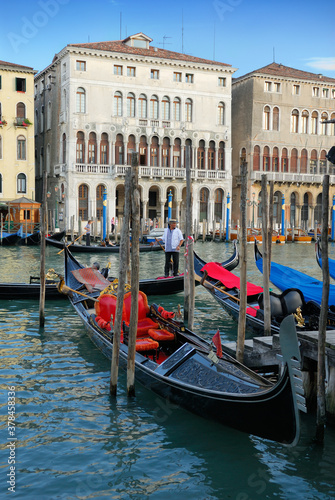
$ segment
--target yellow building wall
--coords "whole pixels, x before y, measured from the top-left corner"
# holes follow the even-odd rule
[[[25,104],[26,108],[25,116],[32,124],[34,120],[34,72],[32,68],[28,68],[12,65],[14,64],[0,64],[1,86],[0,92],[1,114],[2,122],[7,121],[6,125],[0,125],[1,146],[0,157],[0,173],[2,176],[2,191],[0,194],[0,201],[4,202],[18,198],[21,196],[26,196],[31,199],[35,199],[35,166],[34,125],[25,126],[17,126],[17,105],[20,101]],[[26,160],[18,160],[17,155],[17,141],[19,136],[23,136],[26,141]],[[17,188],[17,178],[20,173],[26,174],[26,192],[19,192]],[[26,79],[26,92],[20,92],[16,90],[16,78]]]

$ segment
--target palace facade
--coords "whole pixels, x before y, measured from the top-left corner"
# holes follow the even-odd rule
[[[154,47],[150,38],[142,32],[119,41],[68,45],[55,56],[51,64],[35,77],[36,188],[38,200],[42,195],[42,175],[45,170],[48,174],[48,189],[52,195],[49,203],[64,226],[70,227],[70,218],[74,216],[75,223],[91,218],[102,219],[103,193],[107,192],[107,218],[123,216],[125,173],[131,162],[131,152],[139,152],[139,181],[141,192],[141,218],[160,218],[163,225],[168,213],[168,194],[171,190],[173,197],[172,213],[182,224],[185,218],[186,182],[186,160],[191,168],[193,204],[193,220],[197,224],[204,219],[218,221],[225,218],[227,198],[232,188],[231,163],[231,80],[235,69],[227,64],[203,59]]]
[[[335,79],[287,67],[276,62],[235,79],[232,86],[233,182],[232,219],[236,225],[239,219],[240,187],[241,183],[240,166],[242,161],[246,161],[248,166],[248,219],[251,225],[261,227],[261,176],[266,172],[268,180],[274,181],[274,222],[280,225],[281,219],[282,201],[284,197],[286,226],[299,228],[310,229],[321,223],[322,182],[324,173],[330,174],[330,200],[335,193],[335,166],[327,160],[326,156],[335,142]],[[324,123],[332,119],[334,123]]]

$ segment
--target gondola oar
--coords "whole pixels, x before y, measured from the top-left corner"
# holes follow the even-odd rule
[[[164,252],[165,252],[165,247],[162,245],[161,245],[160,241],[156,238],[155,237],[156,242],[157,242]],[[171,256],[170,261],[170,269],[172,272],[173,268],[173,261]]]
[[[75,240],[68,245],[67,244],[67,248],[72,245],[79,239],[82,237],[81,233]],[[64,250],[63,248],[62,250],[57,253],[58,255],[62,253]]]
[[[232,295],[218,287],[206,281],[207,275],[208,277],[208,272],[205,270],[202,277],[200,281],[200,284],[209,289],[213,288],[222,293],[226,295],[232,299],[238,302],[240,302],[240,300],[239,298]],[[248,306],[257,311],[258,309],[255,307],[249,304],[248,305]]]

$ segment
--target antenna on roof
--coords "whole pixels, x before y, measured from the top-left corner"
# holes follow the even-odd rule
[[[122,20],[122,12],[120,12],[120,41],[122,38],[121,32]]]
[[[169,42],[164,41],[168,38],[172,38],[172,37],[164,35],[163,38],[163,42],[158,43],[163,46],[163,50],[165,48],[165,44],[172,44]]]
[[[273,47],[273,61],[275,64],[275,47]]]

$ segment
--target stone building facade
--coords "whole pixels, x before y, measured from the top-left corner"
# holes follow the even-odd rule
[[[0,202],[7,202],[24,196],[35,200],[34,139],[34,130],[32,124],[34,117],[34,76],[35,72],[32,68],[0,60]]]
[[[211,221],[224,219],[227,196],[231,193],[231,79],[235,70],[229,65],[153,47],[150,38],[141,32],[120,41],[68,45],[55,56],[51,64],[35,77],[36,183],[41,197],[42,175],[45,169],[48,174],[48,188],[51,193],[50,205],[68,228],[71,215],[84,222],[89,218],[102,219],[103,194],[106,189],[108,218],[122,216],[124,203],[124,175],[130,163],[131,153],[135,151],[139,154],[139,181],[141,192],[141,216],[146,219],[161,218],[161,223],[166,219],[168,210],[167,201],[170,190],[173,196],[172,215],[183,222],[185,213],[186,187],[186,156],[190,160],[193,196],[193,218],[198,223],[204,219]]]
[[[335,79],[287,67],[275,62],[262,68],[235,79],[232,86],[233,180],[232,218],[234,224],[239,220],[240,190],[240,166],[243,159],[248,163],[248,221],[255,226],[260,226],[261,218],[261,175],[266,172],[268,180],[274,181],[274,220],[278,227],[281,222],[282,199],[284,196],[286,226],[307,229],[313,228],[321,222],[322,183],[324,174],[330,174],[330,200],[335,193],[335,166],[328,161],[326,157],[331,147],[335,145],[335,123],[321,123],[326,121],[335,120]]]

